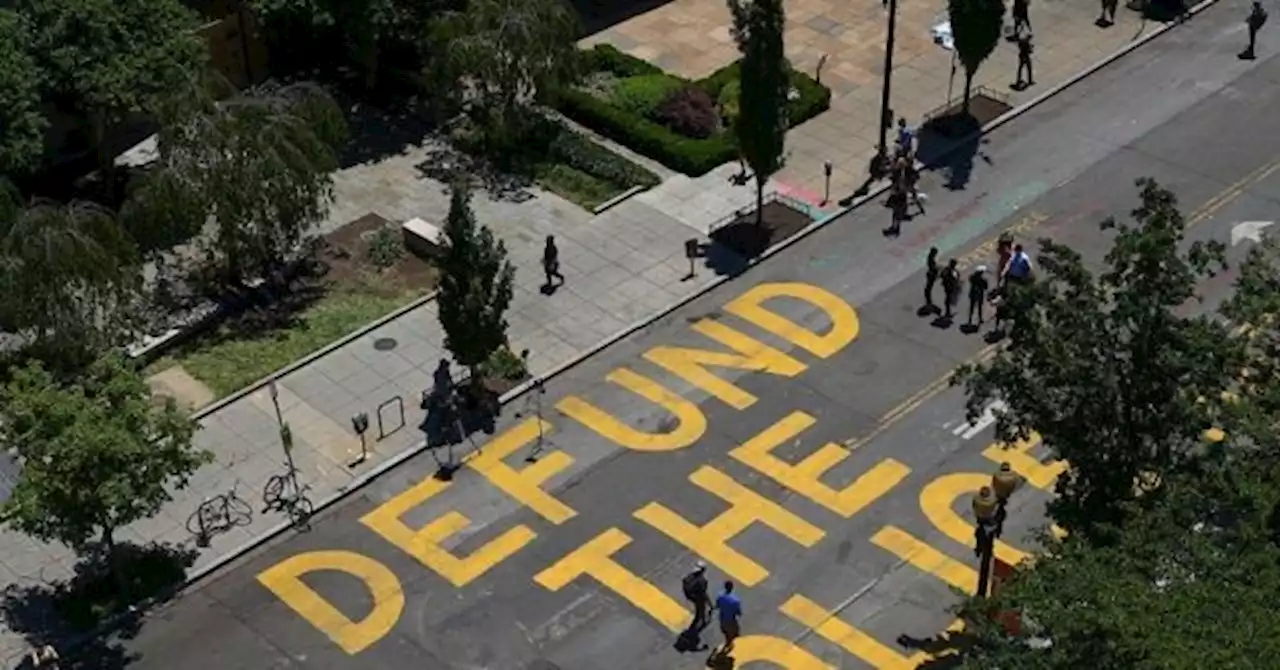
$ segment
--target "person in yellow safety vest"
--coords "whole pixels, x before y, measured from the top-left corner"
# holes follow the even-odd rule
[[[999,501],[989,486],[983,486],[972,501],[973,510],[977,523],[975,530],[975,537],[976,541],[975,554],[981,557],[984,544],[995,536],[999,506]]]

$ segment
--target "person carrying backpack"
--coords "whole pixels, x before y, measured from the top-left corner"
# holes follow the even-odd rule
[[[708,592],[709,586],[705,575],[707,564],[699,560],[692,571],[685,575],[682,581],[683,594],[693,607],[694,617],[689,630],[699,632],[708,625],[710,612],[712,608]]]

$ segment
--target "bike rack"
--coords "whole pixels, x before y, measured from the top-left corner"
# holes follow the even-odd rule
[[[380,441],[388,436],[397,432],[406,425],[403,401],[401,395],[397,395],[378,405],[376,412],[378,421],[379,433],[378,440]],[[393,404],[396,405],[399,417],[399,423],[388,433],[384,427],[383,410]]]

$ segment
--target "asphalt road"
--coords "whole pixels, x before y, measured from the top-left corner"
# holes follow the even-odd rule
[[[523,400],[510,407],[497,433],[447,485],[435,482],[433,456],[415,458],[315,520],[312,529],[262,547],[153,614],[123,646],[134,667],[195,670],[398,667],[515,670],[701,668],[707,653],[681,654],[672,648],[676,630],[687,622],[679,578],[700,557],[708,561],[713,582],[734,577],[744,600],[743,635],[732,654],[741,668],[909,668],[923,658],[900,637],[929,638],[949,626],[952,585],[969,588],[974,578],[966,495],[991,472],[990,430],[964,424],[961,393],[940,383],[955,366],[987,350],[983,337],[933,325],[916,314],[921,301],[920,259],[931,244],[970,264],[991,263],[993,238],[1011,227],[1025,240],[1050,235],[1096,258],[1106,247],[1095,222],[1136,205],[1135,177],[1152,176],[1178,193],[1194,223],[1191,238],[1228,240],[1235,223],[1274,220],[1279,186],[1280,134],[1272,131],[1280,96],[1280,60],[1238,61],[1244,11],[1233,5],[1214,8],[998,131],[981,146],[964,189],[943,189],[952,174],[929,175],[930,208],[893,241],[879,234],[888,216],[880,207],[867,206],[550,382],[540,403],[548,432],[536,465],[524,461],[537,432]],[[1025,530],[1040,522],[1044,493],[1032,487],[1018,494],[1001,556],[1016,560]],[[1050,487],[1054,464],[1041,464],[1034,444],[1016,465]],[[1209,307],[1229,289],[1230,273],[1204,287]],[[1264,32],[1258,51],[1272,54],[1280,42]],[[746,355],[710,357],[680,347],[727,353],[738,347]],[[1231,251],[1237,260],[1251,242],[1244,240]]]

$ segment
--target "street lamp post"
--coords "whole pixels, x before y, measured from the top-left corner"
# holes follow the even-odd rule
[[[891,84],[896,27],[897,0],[888,0],[888,13],[889,11],[885,48],[885,54],[882,86],[879,135],[877,154],[873,160],[872,175],[877,177],[886,173],[888,164],[888,149],[887,145],[888,131],[892,124],[890,104],[891,94]]]
[[[273,403],[278,425],[282,448],[286,457],[286,461],[289,472],[289,478],[297,490],[296,478],[297,470],[292,455],[293,442],[290,428],[283,418],[279,402],[279,392],[275,380],[270,380],[267,385]]]
[[[972,502],[976,522],[975,535],[976,545],[975,552],[979,561],[979,570],[976,596],[981,597],[988,596],[994,550],[994,543],[997,533],[999,502],[991,487],[983,486]]]

